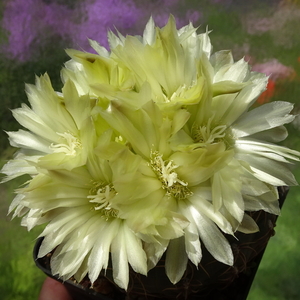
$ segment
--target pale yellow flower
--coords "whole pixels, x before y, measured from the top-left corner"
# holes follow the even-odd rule
[[[142,246],[142,242],[129,227],[126,220],[119,217],[120,213],[112,200],[118,193],[111,178],[113,174],[108,164],[104,162],[99,165],[95,163],[88,170],[84,167],[75,168],[71,171],[67,170],[50,170],[44,174],[40,174],[32,179],[26,187],[19,191],[24,196],[20,203],[29,208],[30,212],[23,219],[23,224],[30,229],[37,224],[49,222],[41,236],[45,237],[39,252],[39,258],[54,250],[51,262],[51,267],[53,274],[57,274],[65,280],[74,275],[79,281],[88,273],[93,283],[97,278],[102,269],[106,270],[108,266],[109,254],[113,256],[113,273],[115,282],[122,288],[126,288],[128,284],[129,268],[128,263],[137,272],[147,274],[147,258]]]
[[[62,72],[64,80],[71,78],[75,83],[79,91],[84,94],[88,92],[100,97],[117,100],[121,100],[123,104],[140,107],[151,99],[163,107],[186,104],[187,105],[198,103],[211,89],[211,78],[209,78],[209,65],[208,60],[211,50],[208,32],[198,35],[192,23],[176,31],[175,19],[171,16],[166,26],[161,29],[156,27],[152,19],[149,20],[142,37],[138,36],[127,36],[126,38],[119,33],[118,37],[110,31],[109,38],[111,53],[106,51],[94,41],[90,41],[92,46],[98,53],[98,55],[84,53],[79,51],[69,50],[68,53],[73,59],[66,64],[66,68]]]
[[[68,81],[65,85],[61,93],[57,93],[53,90],[48,74],[36,78],[36,85],[27,85],[26,90],[31,108],[24,104],[19,108],[13,110],[13,115],[18,122],[29,131],[21,129],[17,132],[8,132],[11,145],[21,149],[14,160],[5,165],[2,171],[8,175],[8,180],[23,174],[29,174],[33,175],[37,173],[37,164],[41,167],[49,169],[62,168],[71,169],[85,164],[88,154],[88,150],[94,143],[93,133],[94,129],[91,117],[91,111],[95,101],[86,96],[79,96],[72,82]]]

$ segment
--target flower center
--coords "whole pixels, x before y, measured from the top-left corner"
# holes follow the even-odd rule
[[[166,190],[168,195],[174,197],[178,199],[184,199],[193,194],[188,187],[188,183],[183,181],[178,178],[178,174],[174,170],[179,167],[171,160],[169,161],[164,161],[161,155],[156,151],[151,153],[150,165],[162,183],[162,188]]]
[[[212,118],[210,118],[205,126],[201,126],[194,124],[194,125],[192,129],[192,136],[193,140],[197,143],[203,144],[203,146],[205,146],[209,144],[217,143],[221,141],[225,138],[227,126],[225,125],[221,125],[213,127],[211,123],[212,123]]]
[[[57,133],[61,138],[61,139],[63,142],[64,143],[56,144],[51,143],[50,148],[55,153],[64,153],[69,156],[75,156],[76,154],[76,149],[81,147],[82,146],[80,141],[72,134],[68,132],[63,132],[65,133]]]
[[[111,203],[110,202],[112,198],[116,195],[116,192],[112,185],[110,184],[105,185],[100,183],[96,183],[94,189],[93,187],[90,191],[90,195],[86,197],[88,198],[90,203],[95,203],[94,209],[101,212],[104,218],[107,220],[111,217],[117,217],[118,215],[118,210],[115,209],[111,207]]]

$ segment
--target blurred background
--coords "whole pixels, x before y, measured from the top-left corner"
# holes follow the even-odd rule
[[[171,12],[176,18],[178,27],[184,26],[190,21],[200,26],[199,31],[212,30],[210,35],[214,50],[231,49],[236,60],[244,57],[252,66],[253,70],[263,72],[270,76],[268,90],[262,94],[257,101],[257,106],[270,101],[282,100],[295,103],[295,113],[300,112],[300,0],[294,0],[189,0],[185,1],[173,0],[14,0],[1,0],[0,5],[0,128],[0,167],[13,155],[14,149],[10,148],[5,131],[17,130],[19,126],[12,116],[10,110],[27,101],[24,91],[24,83],[34,83],[34,76],[48,72],[56,90],[61,90],[60,69],[68,58],[63,49],[72,48],[89,51],[88,38],[96,40],[107,47],[106,30],[117,30],[124,34],[142,34],[145,25],[151,14],[158,26],[164,26]],[[300,299],[300,252],[298,248],[300,244],[300,188],[292,187],[277,223],[276,234],[269,243],[249,295],[248,300],[293,300]],[[45,276],[36,268],[32,259],[32,249],[36,238],[43,228],[38,228],[29,233],[20,226],[20,220],[7,216],[8,207],[14,197],[13,192],[25,179],[0,185],[0,292],[3,300],[19,300],[36,299]],[[297,117],[293,123],[288,125],[290,135],[283,145],[300,150],[300,118]],[[300,170],[294,166],[295,176],[300,182]]]

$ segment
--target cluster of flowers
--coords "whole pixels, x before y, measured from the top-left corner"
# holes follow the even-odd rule
[[[245,211],[262,210],[279,215],[277,186],[297,184],[288,167],[289,160],[298,160],[300,153],[275,144],[288,136],[283,124],[291,122],[294,118],[290,113],[292,105],[285,102],[274,102],[249,110],[251,106],[265,89],[268,79],[264,74],[252,72],[244,59],[234,62],[231,51],[220,51],[213,54],[208,31],[198,35],[192,23],[178,30],[172,15],[164,28],[157,28],[151,18],[147,24],[143,36],[124,36],[108,32],[110,52],[93,40],[89,42],[98,54],[67,50],[71,58],[61,72],[64,85],[61,92],[54,91],[47,75],[36,78],[36,85],[27,85],[26,89],[31,108],[25,105],[13,111],[14,118],[26,129],[8,133],[11,145],[22,149],[3,168],[7,181],[28,173],[32,178],[19,190],[10,207],[15,216],[23,217],[22,224],[30,229],[39,224],[48,223],[41,235],[44,239],[39,252],[39,258],[55,249],[51,262],[52,272],[66,279],[74,275],[79,282],[86,274],[93,283],[111,259],[114,281],[125,290],[129,280],[129,264],[135,272],[146,275],[166,253],[165,271],[172,283],[178,282],[183,276],[188,260],[197,266],[201,260],[201,242],[215,259],[227,265],[233,265],[233,252],[223,233],[233,235],[236,231],[251,233],[259,230],[256,224]]]

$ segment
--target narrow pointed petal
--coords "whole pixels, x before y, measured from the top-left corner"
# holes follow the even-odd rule
[[[166,261],[165,263],[166,273],[168,277],[173,284],[176,284],[182,277],[186,269],[186,264],[187,266],[188,259],[187,255],[185,251],[184,241],[184,237],[181,237],[170,241],[166,254]]]
[[[277,127],[284,124],[289,123],[296,117],[290,114],[289,114],[294,106],[290,103],[284,102],[277,101],[279,102],[274,102],[268,103],[252,110],[246,113],[239,118],[233,126],[233,133],[236,137],[240,138],[244,136],[248,136],[255,133]]]

